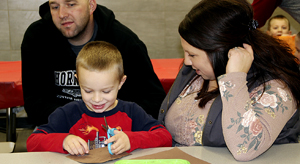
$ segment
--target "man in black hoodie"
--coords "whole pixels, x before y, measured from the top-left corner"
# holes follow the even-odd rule
[[[76,72],[75,63],[77,55],[83,46],[90,41],[106,41],[114,45],[118,48],[122,55],[125,73],[128,77],[121,90],[119,91],[118,98],[127,101],[132,101],[138,104],[149,114],[156,118],[162,101],[165,97],[165,93],[161,84],[154,71],[145,45],[138,37],[135,33],[115,19],[114,13],[110,10],[103,6],[96,4],[96,0],[51,0],[41,5],[39,12],[41,19],[31,24],[26,31],[24,37],[21,47],[22,63],[22,76],[25,107],[28,116],[28,120],[35,125],[39,125],[47,123],[47,118],[57,107],[62,106],[68,102],[81,99],[81,94],[77,80],[74,76]]]

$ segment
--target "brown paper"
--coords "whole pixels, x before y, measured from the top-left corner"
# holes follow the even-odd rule
[[[72,155],[68,155],[67,158],[69,158],[78,162],[85,163],[101,163],[112,160],[124,157],[132,154],[125,152],[119,155],[111,155],[109,152],[107,147],[101,147],[103,148],[99,148],[91,150],[90,150],[88,155],[80,156]]]
[[[176,147],[170,150],[164,151],[149,155],[141,156],[142,157],[132,158],[135,159],[184,159],[188,161],[192,164],[209,164],[209,163],[200,159],[194,157],[186,153],[179,149],[179,148]]]

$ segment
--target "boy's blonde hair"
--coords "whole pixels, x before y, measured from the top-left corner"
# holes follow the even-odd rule
[[[121,54],[117,48],[113,45],[107,42],[103,41],[92,41],[87,44],[82,48],[77,57],[76,62],[76,68],[77,76],[79,76],[78,68],[81,67],[86,69],[90,71],[102,71],[112,69],[116,69],[118,73],[117,76],[120,82],[124,75],[123,62]]]
[[[287,20],[288,24],[288,30],[290,30],[290,20],[289,22],[288,18],[283,15],[275,15],[277,16],[273,16],[273,17],[269,19],[268,24],[267,30],[268,29],[270,32],[271,25],[271,21],[275,19],[283,19]]]

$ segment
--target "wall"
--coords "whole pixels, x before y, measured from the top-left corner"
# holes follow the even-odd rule
[[[135,32],[146,45],[148,49],[150,58],[180,58],[184,56],[180,45],[180,39],[177,30],[179,24],[189,10],[199,1],[197,0],[95,0],[99,3],[111,9],[115,12],[116,18]],[[0,0],[0,61],[10,61],[21,60],[20,49],[23,35],[27,27],[34,21],[40,18],[38,14],[39,5],[47,0]],[[292,20],[292,32],[296,33],[299,28],[299,24]],[[277,11],[280,13],[283,11]]]

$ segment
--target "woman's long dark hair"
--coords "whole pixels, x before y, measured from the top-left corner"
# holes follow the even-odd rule
[[[255,70],[257,76],[255,76],[249,80],[250,86],[254,84],[255,81],[266,82],[268,75],[283,82],[288,86],[299,107],[300,93],[300,74],[299,69],[295,61],[297,58],[291,54],[291,50],[287,45],[255,28],[253,25],[253,11],[251,5],[245,0],[203,0],[191,9],[179,26],[179,32],[182,38],[194,47],[204,50],[207,54],[211,62],[216,78],[221,75],[226,73],[226,67],[228,60],[228,51],[232,48],[239,46],[242,47],[244,42],[251,45],[254,52],[254,60],[251,68]],[[220,93],[218,88],[209,92],[208,87],[209,81],[205,80],[202,88],[196,99],[201,99],[199,106],[203,108],[208,101],[218,96]]]

